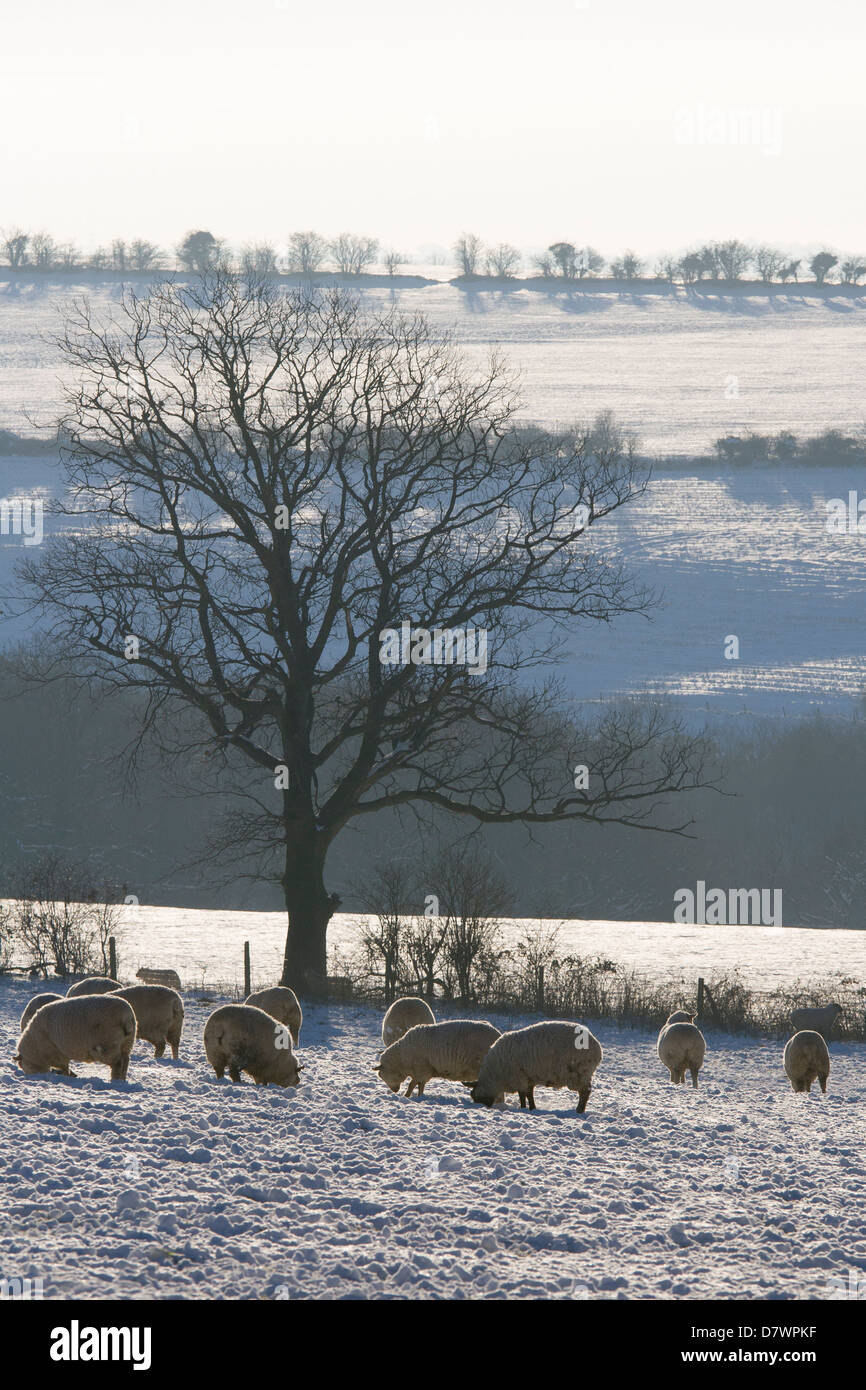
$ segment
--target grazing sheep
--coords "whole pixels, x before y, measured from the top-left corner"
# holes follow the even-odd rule
[[[241,1079],[241,1072],[247,1072],[259,1086],[272,1083],[283,1086],[297,1086],[300,1082],[299,1072],[303,1068],[292,1051],[289,1029],[262,1009],[244,1004],[222,1006],[208,1017],[204,1030],[205,1053],[219,1080],[227,1069],[231,1080],[237,1084]]]
[[[40,1073],[54,1070],[73,1076],[69,1065],[72,1060],[109,1065],[112,1080],[125,1080],[136,1031],[135,1013],[128,1002],[113,995],[93,995],[72,999],[66,998],[44,1005],[34,1015],[20,1038],[15,1059],[25,1073]]]
[[[66,993],[66,998],[71,998],[83,996],[98,995],[116,991],[121,988],[120,982],[109,977],[88,977],[71,985]]]
[[[413,1026],[400,1038],[386,1048],[373,1068],[394,1093],[398,1093],[404,1079],[410,1078],[405,1094],[410,1097],[416,1087],[420,1098],[428,1081],[435,1077],[471,1084],[477,1080],[482,1060],[500,1035],[497,1029],[485,1021],[458,1020]]]
[[[785,1047],[783,1060],[785,1072],[789,1079],[795,1092],[810,1092],[812,1083],[815,1079],[819,1080],[822,1093],[826,1094],[827,1084],[830,1068],[830,1056],[826,1041],[820,1032],[812,1030],[801,1030],[789,1039]]]
[[[19,1029],[22,1033],[32,1017],[43,1005],[60,1000],[63,996],[53,993],[42,993],[32,997],[28,1002],[21,1017]]]
[[[114,992],[115,996],[125,999],[133,1009],[137,1024],[137,1037],[154,1045],[156,1059],[163,1056],[167,1043],[171,1046],[172,1056],[177,1061],[184,1020],[184,1006],[180,995],[174,990],[161,985],[142,984],[119,989]]]
[[[136,972],[136,978],[146,984],[161,985],[178,991],[182,988],[179,975],[172,969],[159,969],[143,967]]]
[[[293,990],[282,986],[278,986],[252,993],[247,997],[244,1003],[262,1010],[289,1028],[294,1045],[297,1046],[303,1019],[301,1006]]]
[[[826,1040],[830,1039],[834,1025],[843,1011],[841,1006],[833,1002],[821,1008],[800,1008],[792,1011],[791,1020],[795,1031],[810,1030],[820,1033]]]
[[[484,1058],[477,1081],[471,1092],[472,1100],[489,1106],[497,1101],[503,1093],[517,1092],[521,1108],[535,1109],[534,1088],[538,1085],[577,1091],[579,1096],[578,1113],[584,1113],[591,1092],[593,1075],[603,1057],[603,1051],[597,1039],[583,1025],[562,1021],[546,1021],[502,1034]]]
[[[382,1040],[385,1047],[398,1040],[413,1026],[435,1023],[435,1017],[429,1006],[423,999],[415,997],[403,997],[392,1003],[384,1017],[382,1027]]]
[[[690,1021],[683,1021],[680,1012],[671,1015],[668,1021],[659,1033],[657,1045],[658,1056],[669,1071],[671,1080],[675,1085],[684,1083],[686,1070],[690,1073],[694,1089],[698,1087],[698,1074],[704,1059],[706,1048],[705,1040],[699,1029]]]

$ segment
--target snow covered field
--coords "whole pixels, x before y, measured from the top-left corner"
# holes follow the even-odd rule
[[[610,407],[639,437],[649,453],[695,454],[707,452],[716,436],[749,428],[814,433],[831,426],[859,427],[864,420],[861,390],[866,343],[866,296],[815,299],[796,293],[768,296],[603,293],[581,285],[549,292],[523,288],[474,289],[441,282],[413,290],[371,289],[363,292],[371,306],[397,304],[408,313],[423,312],[437,330],[454,330],[469,354],[479,360],[494,344],[518,368],[523,378],[526,416],[548,424],[568,422]],[[31,433],[30,416],[48,424],[59,402],[57,351],[49,340],[70,297],[86,295],[97,310],[120,297],[120,285],[73,284],[50,279],[21,284],[4,281],[0,270],[0,426]]]
[[[12,1061],[20,1011],[33,986],[3,984],[0,1001],[0,1276],[43,1279],[46,1298],[314,1299],[318,1298],[819,1299],[865,1296],[866,1222],[862,1196],[866,1167],[866,1061],[862,1047],[834,1045],[828,1097],[794,1095],[781,1070],[781,1045],[711,1035],[699,1091],[669,1085],[649,1034],[592,1025],[606,1052],[585,1117],[577,1117],[570,1093],[538,1091],[538,1112],[475,1106],[458,1084],[433,1082],[421,1102],[394,1097],[370,1069],[379,1047],[379,1015],[353,1007],[309,1008],[301,1037],[305,1084],[295,1092],[216,1081],[204,1058],[200,1032],[210,1007],[189,1002],[180,1062],[154,1062],[137,1043],[127,1083],[110,1083],[93,1067],[78,1066],[78,1078],[24,1078]]]
[[[841,973],[866,981],[866,931],[783,927],[688,925],[658,922],[576,920],[563,922],[558,933],[563,954],[603,955],[652,978],[682,978],[693,984],[697,978],[738,969],[748,987],[769,990],[805,978],[828,977]],[[131,981],[140,965],[175,968],[187,985],[241,982],[243,978],[242,945],[250,940],[253,988],[269,986],[280,977],[287,921],[284,913],[126,905],[121,911],[118,951],[122,979]],[[360,915],[336,914],[329,927],[329,949],[349,950],[357,944]],[[506,923],[506,933],[513,941],[524,927],[537,927],[534,921]]]

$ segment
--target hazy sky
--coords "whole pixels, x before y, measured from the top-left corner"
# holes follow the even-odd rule
[[[33,0],[4,12],[0,72],[0,224],[47,230],[86,246],[136,234],[173,246],[187,228],[203,226],[233,242],[266,238],[282,244],[291,229],[358,230],[407,252],[429,243],[449,245],[462,229],[529,248],[565,238],[613,253],[629,245],[645,253],[725,235],[866,252],[866,180],[864,174],[866,18],[859,0],[731,0],[710,6],[697,0],[444,0],[323,0],[150,0],[139,6],[108,0]]]

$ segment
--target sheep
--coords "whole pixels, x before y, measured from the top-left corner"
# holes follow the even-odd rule
[[[504,1093],[517,1091],[521,1108],[535,1110],[534,1087],[540,1085],[577,1091],[579,1098],[577,1113],[584,1113],[591,1092],[593,1075],[603,1057],[601,1045],[584,1025],[559,1020],[540,1022],[524,1028],[504,1033],[490,1049],[483,1061],[476,1085],[470,1090],[473,1101],[490,1106]]]
[[[834,1025],[843,1011],[841,1006],[834,1001],[822,1008],[800,1008],[793,1011],[791,1015],[791,1019],[795,1032],[805,1030],[819,1032],[827,1041],[831,1036]]]
[[[260,1009],[289,1028],[293,1043],[297,1047],[303,1019],[301,1006],[293,990],[282,985],[251,993],[243,1003]]]
[[[174,990],[161,985],[142,984],[130,986],[113,992],[115,996],[126,1000],[133,1009],[137,1024],[137,1037],[154,1045],[154,1057],[161,1058],[164,1054],[167,1042],[171,1047],[172,1057],[177,1061],[184,1020],[184,1006],[180,995]]]
[[[242,1070],[247,1072],[259,1086],[272,1083],[286,1087],[300,1084],[300,1072],[303,1068],[292,1050],[289,1029],[263,1010],[247,1004],[221,1006],[207,1018],[204,1030],[205,1053],[219,1080],[227,1069],[232,1082],[240,1083]]]
[[[695,1023],[698,1014],[692,1014],[684,1010],[679,1010],[669,1015],[664,1026],[679,1022],[691,1023]]]
[[[34,1014],[20,1038],[15,1059],[25,1073],[39,1073],[55,1070],[71,1077],[70,1060],[109,1065],[112,1080],[126,1080],[136,1029],[135,1013],[128,1002],[113,995],[90,995],[71,999],[66,998],[44,1005]]]
[[[794,1034],[785,1045],[783,1060],[784,1069],[795,1092],[810,1092],[812,1083],[815,1079],[819,1080],[822,1093],[826,1094],[830,1065],[830,1056],[826,1041],[820,1032],[812,1030],[801,1030]]]
[[[404,1079],[410,1078],[405,1094],[408,1098],[416,1088],[420,1099],[428,1081],[435,1077],[472,1084],[477,1080],[482,1060],[491,1046],[500,1036],[498,1029],[484,1021],[457,1020],[440,1023],[415,1025],[384,1050],[373,1068],[394,1093],[398,1093]]]
[[[64,997],[55,993],[48,992],[39,994],[32,997],[28,1002],[22,1014],[18,1031],[23,1032],[32,1017],[43,1005],[60,1000]]]
[[[706,1045],[703,1035],[691,1020],[692,1015],[684,1015],[681,1011],[671,1015],[658,1035],[657,1050],[659,1058],[669,1071],[671,1081],[675,1084],[684,1084],[686,1069],[690,1073],[693,1087],[698,1088],[698,1074],[704,1060]]]
[[[66,998],[71,998],[83,996],[98,995],[116,991],[121,988],[120,982],[109,977],[88,977],[71,985],[66,993]]]
[[[177,972],[172,969],[161,969],[142,967],[136,973],[136,978],[146,984],[161,985],[179,992],[182,988],[180,978]]]
[[[412,1026],[435,1023],[435,1017],[429,1006],[423,999],[415,997],[403,997],[393,1002],[384,1016],[382,1027],[382,1040],[384,1048],[399,1040]]]

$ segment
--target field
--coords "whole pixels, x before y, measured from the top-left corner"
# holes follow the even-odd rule
[[[20,1010],[33,987],[0,988],[0,1184],[4,1217],[0,1238],[0,1270],[5,1278],[42,1278],[46,1298],[329,1299],[339,1298],[792,1299],[862,1297],[866,1282],[866,1217],[863,1206],[866,1081],[860,1047],[835,1045],[828,1096],[793,1094],[782,1072],[780,1046],[710,1034],[700,1090],[670,1086],[649,1034],[593,1026],[606,1052],[585,1117],[577,1117],[570,1093],[539,1090],[537,1112],[475,1106],[459,1084],[433,1081],[421,1102],[393,1096],[370,1069],[379,1049],[379,1016],[352,1007],[310,1008],[300,1037],[305,1083],[294,1092],[216,1081],[204,1058],[200,1032],[209,1007],[189,1002],[180,1062],[153,1062],[138,1043],[127,1083],[108,1083],[95,1067],[78,1066],[78,1078],[24,1078],[11,1061]]]
[[[560,939],[562,952],[590,956],[601,955],[651,978],[682,978],[693,986],[698,977],[739,970],[745,985],[768,990],[809,978],[827,978],[838,972],[866,981],[866,931],[783,927],[686,925],[660,922],[572,921],[561,924]],[[273,984],[280,976],[287,920],[283,912],[228,911],[131,905],[121,908],[118,952],[123,978],[132,978],[140,965],[175,968],[186,985],[240,984],[243,980],[242,942],[250,940],[254,989]],[[357,943],[359,916],[337,913],[329,928],[329,948],[347,952]],[[531,921],[506,926],[506,935],[515,938],[521,925],[531,927]]]
[[[479,360],[495,345],[522,374],[525,416],[547,424],[570,422],[610,407],[637,436],[646,452],[659,457],[707,453],[717,436],[749,428],[814,433],[832,426],[860,427],[866,418],[861,393],[866,337],[866,296],[819,299],[792,293],[772,296],[602,293],[578,286],[551,293],[523,288],[473,289],[440,283],[395,292],[382,288],[364,292],[371,306],[397,304],[408,313],[423,312],[438,331],[453,330],[472,358]],[[99,310],[118,298],[121,287],[53,281],[19,284],[3,280],[0,270],[0,366],[3,374],[0,426],[30,433],[33,420],[49,424],[58,405],[58,354],[52,343],[65,302],[85,294]]]

